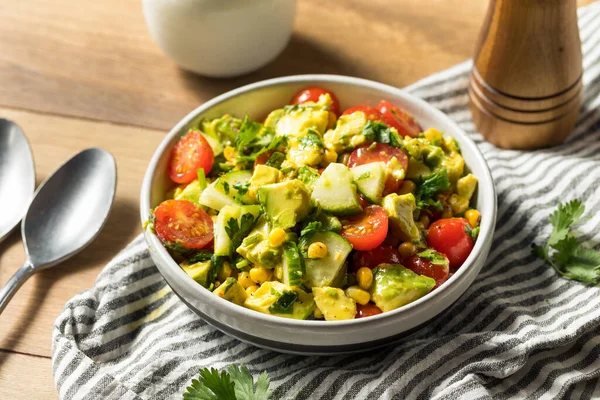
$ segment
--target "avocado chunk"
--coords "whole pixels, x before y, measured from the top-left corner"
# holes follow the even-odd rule
[[[374,280],[371,289],[371,300],[384,312],[390,311],[414,301],[430,292],[436,284],[435,279],[417,274],[399,264],[382,264],[374,270]]]
[[[246,300],[248,296],[244,288],[235,278],[229,277],[216,289],[212,292],[218,296],[238,305],[243,305]]]
[[[236,249],[237,253],[241,255],[253,264],[269,269],[275,268],[281,264],[283,251],[281,247],[272,247],[268,239],[268,235],[270,230],[268,221],[265,216],[261,216],[258,220],[254,228],[242,242],[240,246]]]
[[[184,271],[189,276],[201,285],[208,288],[208,275],[212,268],[212,263],[210,259],[205,261],[201,261],[193,264],[187,264],[187,262],[180,264],[181,267]]]
[[[296,179],[292,180],[263,186],[258,190],[258,201],[264,208],[273,227],[279,227],[283,229],[287,229],[296,225],[296,223],[308,215],[311,209],[310,194],[302,182]]]
[[[405,240],[416,241],[420,239],[419,231],[415,223],[413,213],[416,208],[416,200],[413,194],[411,193],[400,195],[393,193],[383,197],[382,206],[387,213],[389,218],[389,224],[393,234],[400,239]]]
[[[317,306],[327,321],[338,320],[354,319],[356,314],[356,302],[347,296],[342,289],[330,287],[315,287],[313,290],[314,299]]]
[[[458,195],[465,199],[470,200],[472,197],[477,186],[478,181],[476,177],[471,174],[467,174],[467,175],[461,178],[457,181],[457,185],[456,187]]]
[[[275,110],[271,112],[265,121],[265,125],[274,128],[278,136],[291,137],[299,137],[304,135],[308,129],[313,129],[321,135],[324,133],[329,123],[329,113],[328,109],[332,102],[330,95],[320,96],[318,103],[311,102],[287,106],[283,109]]]
[[[199,204],[199,200],[202,190],[200,184],[198,180],[194,180],[182,189],[178,188],[175,191],[174,195],[174,199],[179,200],[186,200],[191,202],[195,204]]]
[[[296,138],[289,138],[288,141],[289,145],[288,154],[288,159],[292,162],[298,165],[303,165],[314,166],[319,164],[323,159],[325,148],[320,135],[315,129],[308,129],[304,134]]]
[[[266,314],[295,319],[306,319],[313,313],[315,306],[313,295],[309,294],[298,288],[293,288],[280,282],[274,281],[270,281],[262,284],[259,289],[246,298],[244,303],[244,307]]]
[[[278,182],[279,174],[279,170],[275,168],[266,165],[260,164],[255,167],[252,175],[250,181],[250,187],[258,189],[260,187],[264,185],[276,183]]]
[[[345,151],[353,149],[367,142],[363,133],[363,129],[367,123],[367,119],[365,113],[359,111],[348,115],[342,115],[338,120],[335,129],[331,129],[326,132],[323,137],[326,147],[334,151],[339,154]]]
[[[457,182],[464,173],[464,169],[465,163],[463,157],[458,153],[454,153],[453,155],[444,158],[441,164],[447,171],[449,180],[452,186],[456,185]]]

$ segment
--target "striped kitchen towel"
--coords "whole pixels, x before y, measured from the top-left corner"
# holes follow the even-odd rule
[[[180,399],[185,387],[201,367],[224,368],[233,363],[244,363],[254,373],[269,372],[275,399],[420,399],[554,398],[579,399],[600,398],[600,289],[560,278],[553,269],[531,255],[530,244],[542,242],[549,234],[548,216],[560,200],[582,199],[591,218],[579,227],[581,236],[592,245],[600,241],[600,2],[579,11],[584,57],[584,106],[576,130],[562,146],[530,152],[501,150],[485,142],[475,130],[468,107],[467,88],[470,61],[410,86],[409,90],[448,114],[473,138],[489,163],[498,192],[498,221],[492,249],[487,262],[476,281],[456,303],[404,342],[364,354],[328,357],[304,357],[270,352],[238,341],[209,326],[186,307],[169,288],[153,264],[142,237],[138,238],[103,270],[92,289],[86,290],[69,301],[56,321],[53,332],[53,374],[61,399]]]

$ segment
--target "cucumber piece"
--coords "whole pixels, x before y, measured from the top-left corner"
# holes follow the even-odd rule
[[[236,204],[224,206],[221,210],[214,224],[214,254],[218,256],[230,256],[252,229],[261,213],[261,206],[255,205],[241,206]],[[233,234],[238,238],[237,243],[234,242],[227,232],[230,222],[232,218],[237,221],[238,230]],[[245,223],[242,217],[246,214],[252,214],[253,220],[251,224]]]
[[[232,198],[224,194],[215,188],[215,182],[207,187],[201,192],[199,200],[199,204],[210,208],[216,210],[220,211],[224,207],[228,205],[232,205],[236,203]]]
[[[338,163],[330,163],[315,184],[311,197],[323,210],[335,215],[351,215],[363,211],[357,195],[356,187],[353,181],[353,176],[351,172],[345,165]]]
[[[237,202],[240,202],[244,204],[250,204],[255,203],[251,197],[247,193],[252,175],[252,172],[247,170],[242,170],[238,171],[232,171],[221,176],[215,182],[215,189],[228,196]],[[245,188],[244,192],[240,193],[235,184],[242,184]]]
[[[379,204],[381,200],[386,180],[386,170],[384,162],[374,162],[351,168],[355,183],[359,192],[365,196],[371,203]]]
[[[301,256],[297,246],[294,242],[285,242],[283,245],[284,254],[283,261],[283,282],[287,285],[293,287],[299,286],[302,284],[305,277],[305,269],[304,260]]]
[[[301,237],[299,244],[301,250],[304,255],[312,242],[321,242],[325,244],[327,248],[327,254],[324,258],[318,259],[314,259],[304,258],[306,269],[306,278],[310,287],[318,287],[331,286],[337,282],[340,270],[344,269],[346,259],[352,250],[351,244],[341,236],[332,232],[319,232],[307,237]]]

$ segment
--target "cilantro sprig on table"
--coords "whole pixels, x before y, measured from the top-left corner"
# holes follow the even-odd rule
[[[255,382],[247,367],[243,366],[230,365],[226,371],[219,371],[213,368],[204,368],[200,370],[198,379],[193,379],[191,385],[186,388],[186,392],[182,395],[184,400],[267,400],[271,398],[270,382],[266,372],[261,373]]]
[[[553,230],[544,246],[532,245],[533,253],[550,264],[556,271],[566,278],[589,284],[600,284],[600,252],[583,246],[571,232],[572,227],[582,221],[585,208],[580,200],[573,200],[565,204],[560,203],[557,209],[549,217]]]

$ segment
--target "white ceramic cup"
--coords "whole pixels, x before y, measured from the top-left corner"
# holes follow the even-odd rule
[[[244,74],[256,70],[271,61],[284,49],[292,34],[295,14],[296,0],[143,0],[143,11],[151,35],[162,51],[184,69],[210,77],[230,77]]]

